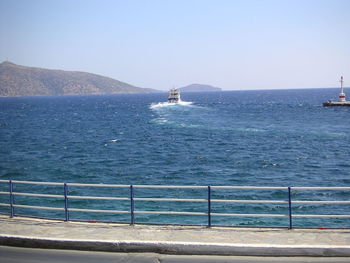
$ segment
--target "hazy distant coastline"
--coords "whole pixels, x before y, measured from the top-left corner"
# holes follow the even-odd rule
[[[222,91],[222,89],[220,88],[214,87],[210,85],[202,84],[192,84],[178,89],[182,92],[207,92]]]

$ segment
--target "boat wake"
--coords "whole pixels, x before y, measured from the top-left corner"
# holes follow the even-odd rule
[[[185,106],[190,105],[193,103],[191,102],[183,101],[179,101],[176,103],[162,102],[156,103],[152,103],[150,106],[151,109],[161,108],[163,107],[178,106],[176,105]]]

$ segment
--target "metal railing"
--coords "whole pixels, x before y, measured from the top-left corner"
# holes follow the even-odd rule
[[[235,186],[185,186],[163,185],[134,185],[100,184],[64,183],[48,182],[20,181],[14,180],[0,180],[0,184],[8,184],[8,191],[0,191],[0,196],[8,196],[9,203],[1,202],[0,207],[8,207],[10,217],[16,217],[16,209],[28,209],[58,211],[64,213],[64,221],[70,221],[70,212],[89,213],[121,214],[130,215],[130,220],[123,223],[136,224],[136,216],[141,214],[156,215],[206,216],[206,226],[212,227],[212,217],[230,217],[269,218],[284,218],[286,222],[285,228],[293,229],[293,220],[299,218],[350,218],[350,207],[346,207],[348,214],[304,214],[294,213],[293,209],[301,205],[350,205],[350,200],[299,200],[292,197],[301,191],[344,191],[350,194],[350,187],[277,187]],[[213,208],[217,203],[224,204],[236,204],[277,205],[285,208],[283,213],[231,213],[224,211],[215,212]],[[282,195],[282,200],[258,199],[223,199],[215,198],[212,190],[256,191],[279,191]],[[146,202],[170,202],[189,203],[193,204],[198,203],[203,203],[202,212],[186,211],[167,211],[139,210],[135,209],[135,202],[139,203]],[[163,189],[167,190],[174,189],[197,190],[203,192],[204,198],[185,198],[143,197],[135,197],[135,189]],[[91,209],[84,207],[69,207],[73,200],[90,200],[121,201],[128,202],[128,210],[100,209]],[[99,188],[124,189],[124,193],[128,193],[128,195],[120,196],[100,196],[78,195],[71,194],[70,189],[73,187],[91,187],[95,189]],[[40,198],[46,198],[60,200],[61,207],[46,206],[40,205],[32,205],[17,203],[15,197]],[[15,190],[15,185],[54,186],[61,190],[61,194],[29,192],[20,192]]]

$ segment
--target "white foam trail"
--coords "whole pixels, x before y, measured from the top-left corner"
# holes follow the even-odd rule
[[[184,106],[190,105],[193,103],[191,102],[184,101],[180,101],[177,103],[172,103],[164,102],[156,103],[152,103],[150,106],[151,109],[153,109],[161,107],[166,107],[179,105]]]

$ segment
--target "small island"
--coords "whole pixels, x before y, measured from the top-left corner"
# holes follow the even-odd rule
[[[192,84],[187,86],[179,88],[180,92],[215,92],[222,91],[222,89],[220,88],[214,87],[210,85],[202,84]]]

